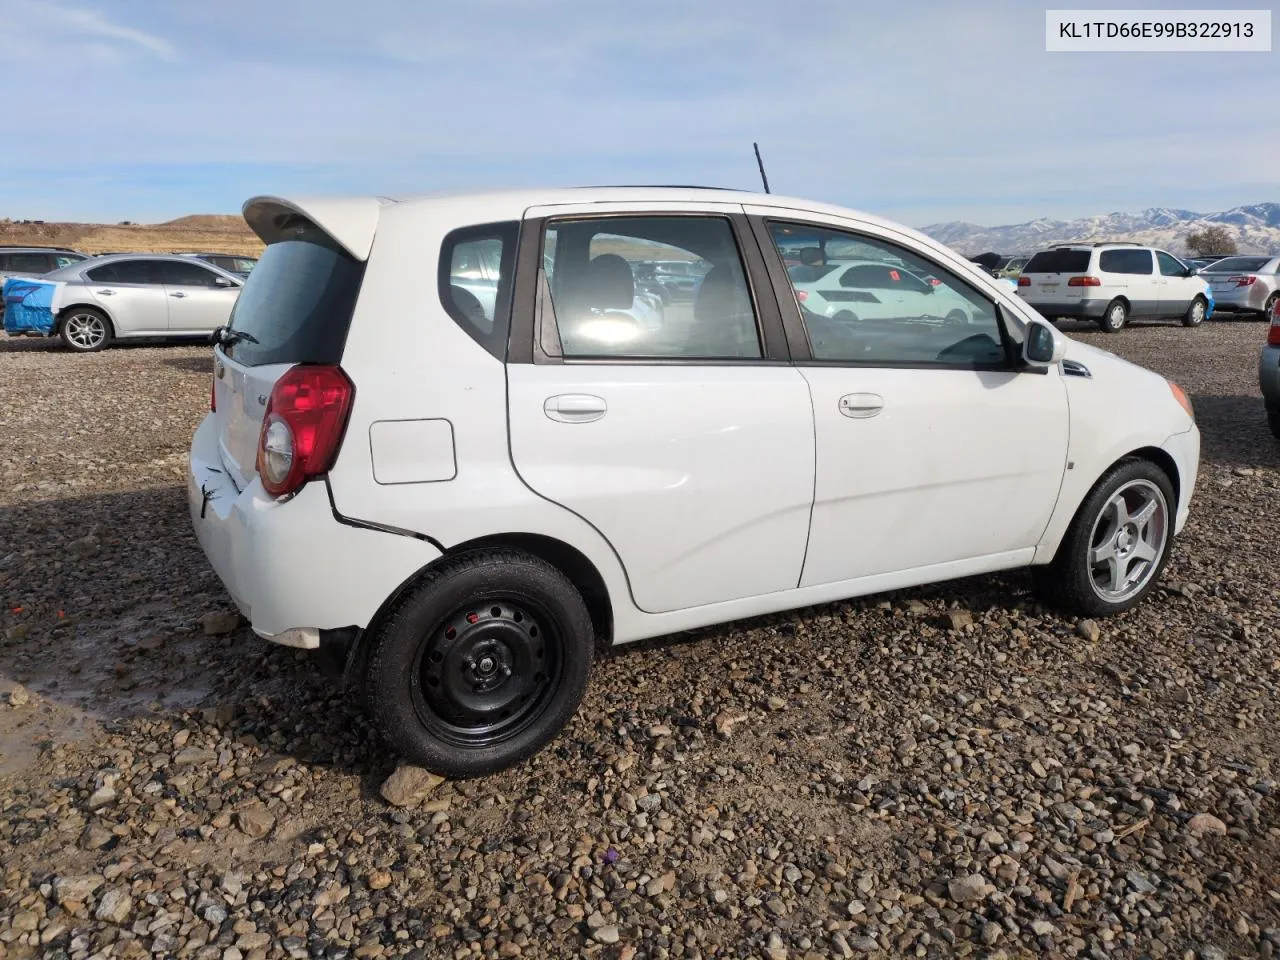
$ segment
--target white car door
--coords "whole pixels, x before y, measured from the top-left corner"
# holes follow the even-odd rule
[[[1175,317],[1184,315],[1190,307],[1196,296],[1203,292],[1203,281],[1196,276],[1188,276],[1188,266],[1169,253],[1162,251],[1155,251],[1157,270],[1156,278],[1159,284],[1159,311],[1162,316]]]
[[[814,474],[813,416],[806,380],[788,361],[775,302],[752,298],[751,287],[768,281],[739,205],[673,204],[656,211],[628,204],[531,208],[523,234],[545,225],[545,248],[521,262],[543,264],[536,304],[515,305],[534,310],[537,325],[522,340],[517,320],[507,367],[511,455],[516,471],[534,491],[585,519],[609,541],[625,569],[634,602],[644,612],[659,613],[791,589],[799,583],[808,533]],[[700,258],[713,263],[692,301],[669,301],[659,326],[641,325],[631,314],[637,265]],[[749,284],[743,253],[756,264]]]
[[[226,324],[241,288],[238,283],[194,261],[164,260],[156,262],[169,304],[169,328],[172,333],[210,333],[219,326]]]
[[[1049,521],[1064,474],[1068,435],[1068,402],[1058,370],[1035,373],[1019,369],[1006,345],[994,301],[940,264],[924,258],[906,237],[891,237],[871,225],[832,219],[826,224],[834,236],[854,237],[866,246],[883,248],[885,257],[922,260],[918,272],[932,274],[971,305],[972,318],[963,323],[920,321],[910,315],[841,328],[790,303],[783,304],[784,321],[803,323],[813,357],[796,363],[811,387],[817,442],[815,501],[802,587],[963,561],[976,561],[977,569],[995,569],[1026,561]],[[748,213],[760,216],[762,243],[800,228],[819,229],[811,218],[799,222],[774,209],[748,207]]]
[[[159,284],[154,271],[155,260],[144,258],[111,261],[92,268],[83,275],[87,281],[85,285],[90,295],[108,315],[117,336],[164,336],[168,331],[169,308],[163,287]]]

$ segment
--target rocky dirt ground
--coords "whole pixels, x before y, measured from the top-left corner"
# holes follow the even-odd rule
[[[1255,381],[1262,324],[1228,320],[1194,330],[1149,324],[1111,336],[1067,330],[1177,378],[1194,398],[1204,436],[1204,462],[1190,524],[1157,591],[1135,612],[1101,624],[1077,623],[1036,606],[1024,574],[979,578],[776,616],[620,650],[600,662],[584,706],[563,738],[519,770],[468,783],[408,782],[404,807],[383,799],[383,781],[396,768],[339,682],[306,654],[267,646],[231,619],[229,602],[190,534],[181,483],[188,440],[207,403],[210,361],[207,347],[133,347],[77,357],[31,342],[0,342],[0,957],[193,957],[226,960],[297,957],[791,957],[909,956],[1272,957],[1280,950],[1280,722],[1275,705],[1280,678],[1280,446],[1266,433]]]

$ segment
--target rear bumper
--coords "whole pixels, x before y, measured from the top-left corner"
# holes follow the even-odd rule
[[[1079,319],[1099,319],[1104,315],[1108,301],[1100,300],[1058,301],[1038,301],[1028,298],[1024,298],[1028,304],[1038,311],[1041,315],[1049,319],[1060,317]]]
[[[1274,410],[1280,410],[1280,346],[1264,346],[1261,352],[1259,360],[1259,386],[1264,398],[1266,408]]]
[[[239,492],[225,471],[219,455],[215,422],[211,414],[201,424],[194,435],[187,480],[187,491],[194,532],[209,561],[238,608],[261,637],[287,645],[314,649],[319,643],[319,631],[367,627],[383,603],[409,578],[442,554],[422,539],[348,525],[337,520],[323,479],[311,480],[294,497],[280,502],[266,495],[257,479]]]
[[[1256,283],[1248,287],[1239,287],[1232,289],[1214,291],[1213,295],[1215,299],[1217,309],[1228,312],[1251,311],[1261,312],[1264,307],[1269,291]]]
[[[1171,456],[1177,467],[1179,478],[1179,492],[1174,532],[1176,536],[1181,533],[1189,516],[1190,504],[1198,478],[1200,447],[1200,431],[1193,425],[1191,429],[1171,436],[1162,445],[1162,449]]]

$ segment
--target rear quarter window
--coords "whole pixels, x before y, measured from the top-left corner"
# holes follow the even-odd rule
[[[339,364],[363,279],[365,264],[350,255],[318,227],[306,223],[289,239],[269,244],[237,297],[227,328],[249,335],[245,338],[223,343],[222,349],[227,356],[247,366],[287,363]]]
[[[1090,257],[1090,250],[1050,250],[1040,252],[1031,257],[1023,269],[1023,274],[1042,273],[1082,273],[1088,269]]]
[[[519,230],[519,222],[508,221],[461,228],[447,235],[442,245],[438,274],[439,297],[446,311],[458,326],[495,358],[505,360],[509,333],[512,286]]]

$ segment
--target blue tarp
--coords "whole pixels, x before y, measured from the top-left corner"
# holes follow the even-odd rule
[[[57,287],[56,283],[16,278],[10,278],[5,281],[0,294],[4,303],[4,328],[7,333],[37,333],[48,335],[54,330],[55,318],[51,308],[54,294]]]

